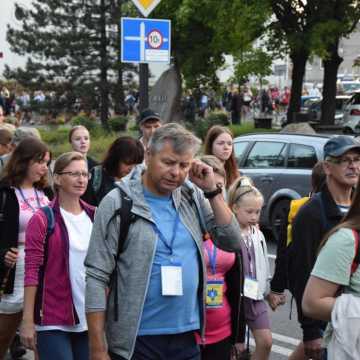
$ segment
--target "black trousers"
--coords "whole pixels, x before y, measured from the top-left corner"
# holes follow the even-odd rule
[[[131,360],[200,360],[200,350],[195,340],[194,331],[186,332],[186,333],[170,335],[161,335],[137,336],[134,353]],[[112,360],[126,360],[122,357],[110,352],[109,355]]]
[[[231,347],[232,345],[230,340],[230,336],[216,343],[206,345],[201,347],[201,360],[230,360],[231,351]]]

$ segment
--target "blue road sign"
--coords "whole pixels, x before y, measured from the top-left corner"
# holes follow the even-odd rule
[[[170,63],[171,39],[171,20],[136,18],[121,18],[121,62],[140,63],[150,63],[154,62],[163,63]]]

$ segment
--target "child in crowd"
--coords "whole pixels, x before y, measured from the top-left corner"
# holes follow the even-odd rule
[[[259,190],[254,186],[249,178],[245,177],[239,177],[232,185],[229,190],[228,197],[229,205],[236,217],[242,230],[243,240],[241,245],[242,249],[242,256],[244,279],[243,293],[244,299],[244,316],[247,324],[251,330],[254,337],[256,346],[254,356],[255,360],[264,360],[268,359],[271,351],[272,341],[269,319],[267,311],[267,306],[264,300],[269,291],[270,270],[269,266],[266,242],[264,236],[257,226],[263,204],[263,197]]]
[[[240,253],[225,252],[215,246],[210,238],[204,242],[205,259],[207,270],[207,288],[206,309],[205,342],[201,348],[201,360],[231,360],[231,350],[235,343],[241,342],[240,334],[243,334],[242,329],[245,325],[238,321],[241,312],[242,264]],[[216,182],[225,188],[226,180],[226,175],[224,167],[222,163],[217,157],[210,155],[205,155],[200,159],[205,163],[213,168]],[[198,339],[200,343],[200,336]]]

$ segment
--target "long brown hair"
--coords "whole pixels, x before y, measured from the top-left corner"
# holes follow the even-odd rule
[[[214,141],[218,138],[221,134],[226,133],[230,135],[233,139],[233,134],[228,128],[217,125],[213,125],[208,131],[205,139],[204,146],[204,155],[213,155],[212,149]],[[240,176],[237,165],[234,152],[234,147],[233,147],[231,155],[229,159],[225,161],[224,167],[226,172],[226,187],[229,188],[236,179]]]
[[[51,153],[48,147],[40,140],[34,137],[28,137],[21,141],[10,156],[10,158],[6,164],[1,177],[1,181],[11,186],[19,187],[27,176],[27,172],[31,161],[38,162],[42,161],[47,153],[49,153],[51,159]],[[48,177],[46,173],[38,182],[34,183],[34,187],[41,190],[48,186]]]
[[[321,242],[319,247],[319,251],[324,247],[330,236],[340,229],[344,228],[353,229],[360,232],[360,188],[359,190],[360,184],[360,176],[357,185],[354,196],[353,196],[351,205],[349,210],[340,223],[330,230],[323,238]]]

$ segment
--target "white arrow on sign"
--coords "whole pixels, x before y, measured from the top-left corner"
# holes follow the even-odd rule
[[[130,41],[140,41],[140,62],[144,62],[145,60],[145,43],[148,42],[148,39],[145,34],[145,24],[146,23],[142,22],[140,24],[140,36],[125,36],[124,39]],[[162,38],[163,43],[168,41],[168,38]]]
[[[132,0],[132,1],[144,17],[148,17],[148,16],[160,2],[162,0]]]

